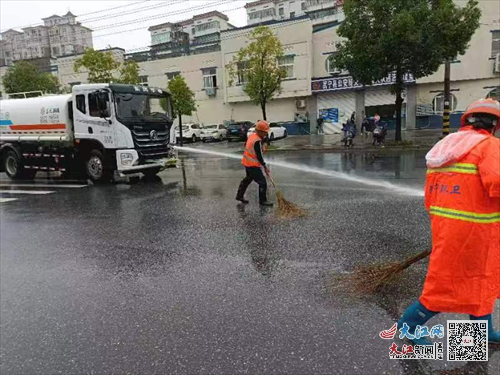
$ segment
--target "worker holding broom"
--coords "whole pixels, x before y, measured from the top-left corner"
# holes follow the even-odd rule
[[[237,193],[236,200],[244,204],[250,203],[244,197],[246,190],[253,180],[259,185],[259,205],[271,207],[274,205],[267,201],[267,182],[262,170],[263,167],[265,172],[269,176],[269,171],[263,158],[264,146],[262,141],[267,135],[270,129],[270,125],[267,121],[259,120],[255,127],[255,133],[250,135],[247,140],[243,156],[242,163],[246,170],[246,176],[241,182]]]
[[[417,326],[422,326],[431,318],[440,312],[469,314],[471,320],[487,320],[489,343],[500,344],[500,333],[493,329],[492,314],[496,299],[500,297],[500,140],[492,135],[500,128],[500,103],[492,99],[482,99],[469,106],[461,120],[462,127],[459,132],[449,135],[434,146],[426,157],[428,169],[425,190],[425,205],[430,214],[432,233],[432,250],[428,272],[420,299],[408,308],[398,323],[398,328],[404,328],[412,338]],[[417,334],[412,341],[416,344],[427,345],[432,344],[424,337],[420,339]]]

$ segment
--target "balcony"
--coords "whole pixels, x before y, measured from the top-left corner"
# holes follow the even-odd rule
[[[305,11],[307,12],[311,12],[315,11],[334,7],[338,5],[342,5],[343,1],[335,0],[307,0],[306,3],[306,7]]]
[[[207,23],[199,24],[197,25],[192,28],[192,31],[193,37],[199,38],[198,37],[218,32],[221,29],[219,21],[212,21]]]
[[[277,19],[276,10],[277,9],[271,8],[269,9],[265,9],[249,13],[248,16],[248,24],[250,25],[264,22]]]

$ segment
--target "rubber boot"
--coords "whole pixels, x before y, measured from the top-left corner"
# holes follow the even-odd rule
[[[476,317],[472,315],[470,315],[470,320],[484,320],[488,321],[488,342],[494,344],[500,344],[500,332],[494,330],[492,318],[492,314],[490,314],[480,317]]]
[[[398,329],[402,328],[405,322],[409,327],[409,333],[414,335],[417,325],[422,326],[430,319],[437,314],[437,312],[433,312],[427,309],[417,300],[415,303],[408,307],[401,319],[397,322]],[[414,344],[421,345],[433,345],[426,337],[422,337],[418,339],[410,339]]]

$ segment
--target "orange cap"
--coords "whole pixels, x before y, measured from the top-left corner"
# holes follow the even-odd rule
[[[265,132],[269,132],[270,128],[270,126],[268,122],[264,120],[261,120],[257,122],[255,128],[256,130]]]
[[[500,127],[500,103],[496,100],[490,98],[488,99],[481,99],[471,104],[463,115],[461,119],[461,125],[466,127],[467,123],[467,118],[475,114],[479,114],[481,113],[486,114],[490,114],[497,117],[498,120],[497,129]]]

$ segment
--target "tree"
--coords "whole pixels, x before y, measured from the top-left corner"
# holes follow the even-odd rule
[[[405,87],[404,76],[409,73],[416,79],[432,74],[437,71],[445,59],[454,59],[460,54],[464,54],[475,31],[479,26],[481,13],[476,0],[469,0],[465,8],[459,8],[450,0],[345,0],[344,5],[345,21],[339,28],[338,34],[347,40],[337,44],[338,52],[335,57],[336,68],[349,71],[355,80],[366,85],[395,73],[395,83],[392,88],[396,98],[396,142],[401,140],[402,93]]]
[[[120,63],[114,60],[112,53],[109,50],[108,52],[98,51],[90,48],[85,51],[82,57],[76,60],[74,66],[74,72],[79,73],[81,68],[85,68],[88,72],[88,83],[108,83],[118,81],[112,74],[120,67]]]
[[[48,93],[59,93],[59,82],[56,77],[49,73],[43,73],[34,65],[26,61],[19,61],[14,64],[14,66],[9,69],[3,78],[3,84],[6,92],[9,93],[36,91],[42,91]]]
[[[267,120],[266,105],[273,97],[281,92],[281,85],[282,81],[286,76],[286,71],[280,66],[279,61],[284,55],[283,47],[280,41],[274,34],[270,28],[265,26],[255,27],[249,39],[252,41],[247,47],[240,49],[234,57],[231,63],[226,66],[228,70],[230,80],[228,84],[232,85],[235,78],[238,78],[239,82],[244,85],[243,90],[255,104],[261,107],[263,119]]]
[[[173,113],[174,117],[178,116],[179,120],[180,143],[182,147],[183,142],[182,137],[183,137],[182,130],[182,115],[191,115],[193,111],[196,111],[196,104],[194,98],[194,94],[189,88],[184,79],[180,74],[172,79],[168,83],[168,88],[170,92],[172,97]]]
[[[120,69],[120,75],[119,82],[125,84],[137,84],[140,82],[139,73],[139,66],[137,62],[133,60],[126,60],[122,65]]]

